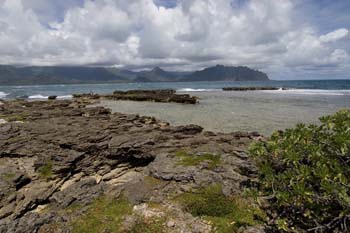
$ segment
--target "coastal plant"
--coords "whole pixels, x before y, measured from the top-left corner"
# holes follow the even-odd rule
[[[162,184],[163,182],[162,180],[155,178],[151,176],[145,176],[144,179],[144,183],[149,187],[153,188]]]
[[[211,185],[196,192],[186,193],[182,194],[178,199],[185,211],[189,212],[194,216],[202,217],[213,225],[215,232],[233,232],[243,226],[254,226],[263,223],[266,217],[264,211],[260,209],[253,199],[247,199],[237,195],[230,197],[226,197],[223,193],[220,185]]]
[[[53,161],[50,160],[46,161],[44,165],[38,168],[38,170],[40,177],[41,177],[48,180],[49,179],[52,177],[52,162]]]
[[[133,214],[133,206],[124,197],[116,199],[111,197],[103,196],[96,199],[89,207],[85,214],[73,220],[71,223],[73,233],[97,233],[104,232],[127,233],[127,232],[134,233],[149,233],[158,232],[156,233],[166,232],[164,226],[165,222],[165,218],[158,218],[146,219],[142,216],[137,216]],[[131,224],[133,226],[127,226],[123,223],[127,216],[131,216],[136,217],[136,222]],[[83,207],[79,205],[74,205],[71,207],[67,208],[67,213],[71,214]],[[130,229],[125,229],[125,227],[130,227]]]
[[[100,197],[92,203],[87,212],[84,216],[74,220],[72,224],[72,233],[87,233],[110,232],[119,232],[123,221],[126,216],[132,213],[132,207],[130,203],[124,199],[120,199],[116,200],[111,198],[105,197]]]
[[[8,181],[13,179],[15,176],[15,174],[13,173],[3,173],[5,174],[1,174],[1,179],[6,180]]]
[[[164,224],[165,226],[165,220],[162,218],[156,218],[151,220],[139,219],[129,232],[132,233],[163,233],[167,232],[165,229]]]
[[[206,167],[210,170],[214,169],[216,166],[220,165],[221,162],[220,155],[216,155],[208,153],[200,154],[197,155],[195,154],[188,153],[184,151],[177,151],[174,155],[180,159],[178,163],[177,162],[178,165],[189,166],[196,166],[204,162],[208,162],[208,167]]]
[[[350,226],[350,110],[341,110],[333,115],[320,118],[320,125],[309,125],[299,124],[294,128],[276,132],[267,141],[254,144],[250,150],[259,168],[260,186],[260,192],[269,202],[269,211],[273,211],[274,222],[279,231],[296,232],[349,232]]]
[[[6,115],[0,114],[0,119],[3,119],[9,122],[14,122],[18,121],[20,122],[24,122],[26,118],[26,116],[22,115]]]

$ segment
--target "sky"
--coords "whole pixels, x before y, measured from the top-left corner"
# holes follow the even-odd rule
[[[66,0],[62,1],[52,0],[0,0],[0,64],[18,65],[22,66],[33,65],[47,66],[56,65],[107,66],[136,70],[147,69],[158,66],[168,70],[179,70],[190,71],[218,64],[237,66],[241,65],[267,72],[272,79],[350,79],[350,0],[344,0]]]

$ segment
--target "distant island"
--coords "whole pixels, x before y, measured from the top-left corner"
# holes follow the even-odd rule
[[[123,69],[100,67],[66,66],[37,66],[19,67],[7,65],[0,65],[0,85],[36,85],[59,84],[83,84],[106,83],[148,82],[184,82],[207,81],[265,81],[269,80],[267,74],[247,67],[241,66],[236,67],[219,65],[192,72],[166,71],[158,67],[151,70],[137,72]]]

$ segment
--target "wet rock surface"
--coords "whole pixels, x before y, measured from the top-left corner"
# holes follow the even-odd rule
[[[138,90],[120,91],[116,91],[111,94],[96,94],[92,93],[86,94],[77,94],[73,95],[74,98],[79,99],[91,99],[95,100],[99,99],[116,100],[123,100],[140,101],[163,102],[170,102],[186,104],[195,104],[198,102],[198,98],[194,96],[191,96],[187,94],[176,94],[176,91],[171,89],[164,89],[160,90]]]
[[[206,132],[199,126],[194,125],[174,127],[151,117],[112,113],[107,109],[99,107],[89,107],[90,101],[79,98],[74,100],[28,101],[21,100],[13,101],[4,101],[0,108],[0,119],[4,119],[0,125],[0,232],[72,232],[70,221],[75,217],[83,214],[86,209],[82,208],[68,215],[66,210],[76,205],[87,206],[98,197],[105,195],[116,197],[123,195],[136,206],[134,210],[146,215],[150,211],[145,202],[150,201],[159,203],[174,212],[173,218],[166,223],[169,232],[210,232],[210,225],[182,211],[180,207],[169,202],[169,198],[193,189],[207,186],[211,184],[221,184],[225,195],[230,195],[240,193],[244,184],[256,178],[256,169],[246,154],[247,147],[252,141],[260,138],[260,134],[238,132],[229,134]],[[185,166],[180,163],[179,150],[200,158],[206,152],[220,157],[220,162],[211,167],[210,161],[197,159],[201,162]]]

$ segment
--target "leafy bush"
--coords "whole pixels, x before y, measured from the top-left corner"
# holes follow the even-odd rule
[[[219,217],[227,215],[232,212],[232,205],[231,200],[226,197],[222,192],[220,185],[214,185],[204,189],[200,190],[199,193],[187,193],[183,194],[182,199],[182,203],[184,204],[185,210],[189,212],[195,216],[215,216]]]
[[[312,231],[317,232],[347,232],[350,216],[350,110],[341,110],[334,115],[320,118],[321,125],[308,125],[298,124],[295,128],[274,133],[268,141],[255,144],[251,148],[251,153],[255,158],[260,171],[261,190],[264,195],[270,197],[270,207],[278,215],[275,222],[281,230],[292,232]]]

